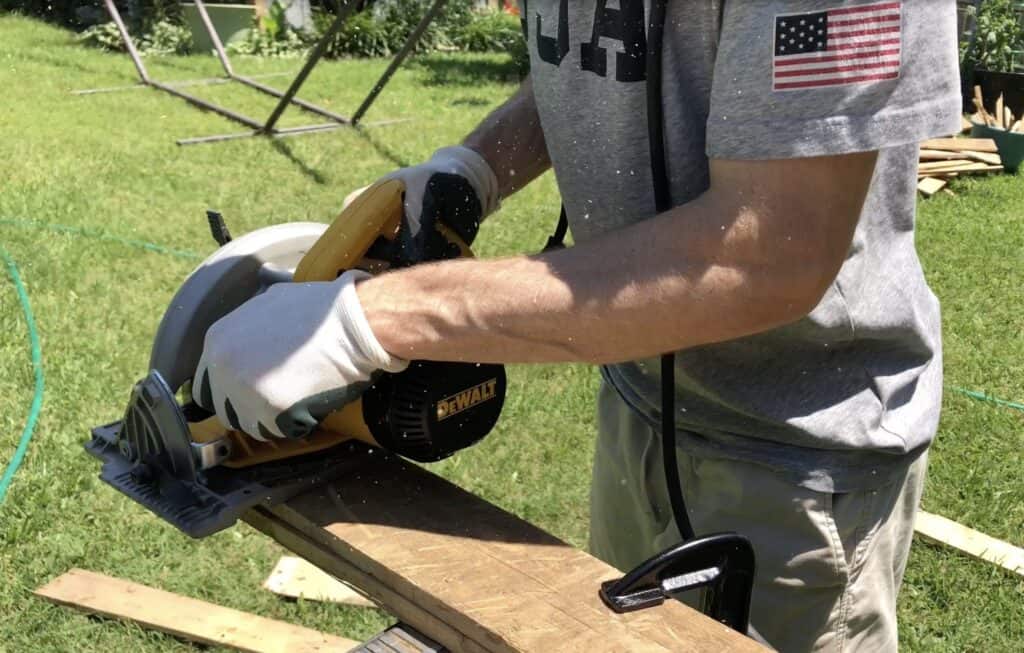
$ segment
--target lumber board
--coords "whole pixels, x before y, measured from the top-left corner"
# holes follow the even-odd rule
[[[927,140],[921,143],[921,147],[925,149],[957,151],[969,150],[974,152],[995,153],[999,152],[993,139],[973,138],[938,138]]]
[[[927,197],[930,197],[943,189],[948,184],[944,180],[928,177],[925,178],[920,180],[918,184],[918,190]]]
[[[996,165],[1001,166],[1002,164],[1001,156],[998,154],[987,153],[968,150],[964,150],[960,154],[972,160],[986,163],[990,165]]]
[[[960,160],[964,159],[965,155],[959,152],[944,150],[937,150],[922,148],[919,154],[919,159],[922,161],[937,161]]]
[[[990,562],[1024,577],[1024,549],[962,525],[945,517],[919,510],[915,520],[915,531],[930,539],[957,549],[977,558]]]
[[[330,602],[363,607],[375,607],[376,604],[357,592],[350,586],[338,580],[302,558],[291,556],[282,556],[263,584],[264,589],[288,598]]]
[[[34,591],[36,595],[53,602],[103,616],[129,621],[198,643],[230,647],[252,653],[335,653],[347,651],[359,646],[359,642],[287,623],[262,617],[82,569],[74,568]]]
[[[995,154],[968,150],[952,151],[921,149],[919,157],[921,162],[954,161],[974,161],[983,162],[992,165],[1002,165],[1000,154]]]
[[[987,113],[984,107],[984,100],[982,90],[979,84],[973,87],[973,102],[977,110],[985,117]]]
[[[253,509],[244,520],[328,573],[354,585],[401,620],[454,652],[560,651],[596,653],[604,651],[658,652],[763,651],[762,646],[674,600],[655,608],[621,615],[611,612],[598,597],[600,582],[622,575],[617,570],[528,523],[414,465],[381,453],[363,455],[358,472],[273,507]]]
[[[959,171],[962,169],[971,169],[979,165],[984,165],[977,162],[973,162],[966,159],[955,159],[957,160],[926,162],[920,163],[918,169],[920,173],[927,173],[933,171]]]
[[[941,162],[920,163],[919,168],[919,175],[926,176],[931,176],[938,173],[982,173],[1002,171],[1003,167],[1000,165],[991,165],[981,162],[957,161]]]

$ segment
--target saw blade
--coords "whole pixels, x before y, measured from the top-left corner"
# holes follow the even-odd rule
[[[172,299],[160,323],[152,348],[149,369],[158,371],[173,393],[192,377],[201,357],[206,332],[213,323],[274,283],[290,281],[298,262],[328,227],[323,223],[298,222],[277,225],[257,230],[235,239],[217,250],[194,270]]]

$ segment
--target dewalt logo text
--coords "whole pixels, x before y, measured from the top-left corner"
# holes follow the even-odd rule
[[[440,400],[437,405],[437,419],[440,421],[494,398],[496,394],[497,378],[482,383]]]

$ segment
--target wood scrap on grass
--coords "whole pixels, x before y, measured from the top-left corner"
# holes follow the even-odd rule
[[[375,603],[356,591],[350,586],[328,574],[304,559],[293,556],[282,556],[263,584],[264,588],[280,596],[288,598],[330,602],[363,607],[376,607]]]
[[[1014,573],[1024,576],[1024,550],[1009,543],[995,538],[938,515],[919,510],[915,522],[915,531],[929,539],[955,548],[972,556],[1000,566]]]
[[[947,186],[947,181],[929,177],[924,177],[918,183],[918,189],[924,196],[929,197],[937,193]]]
[[[360,642],[275,620],[266,618],[82,569],[72,569],[34,591],[36,595],[52,602],[102,616],[131,622],[197,643],[222,646],[253,653],[323,653],[351,650]]]

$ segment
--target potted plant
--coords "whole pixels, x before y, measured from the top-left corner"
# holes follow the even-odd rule
[[[968,20],[973,16],[974,28],[962,48],[963,73],[965,84],[965,107],[971,107],[974,85],[981,86],[987,109],[993,112],[996,100],[1001,94],[1006,104],[1019,114],[1024,107],[1024,3],[1020,0],[981,0],[966,8]]]

